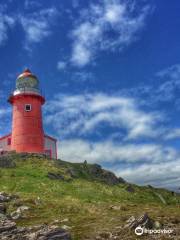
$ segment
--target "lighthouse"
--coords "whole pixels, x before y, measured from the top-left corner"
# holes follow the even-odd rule
[[[40,90],[38,78],[28,69],[25,69],[23,73],[18,76],[16,80],[16,87],[15,89],[8,99],[8,101],[12,106],[12,133],[9,134],[0,138],[0,152],[2,153],[10,151],[15,151],[18,153],[37,153],[49,155],[52,158],[57,158],[57,154],[56,139],[44,133],[43,124],[42,111],[42,107],[45,102],[45,99]]]

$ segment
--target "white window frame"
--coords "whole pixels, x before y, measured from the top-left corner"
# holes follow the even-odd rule
[[[30,112],[32,109],[32,105],[30,104],[25,104],[24,110],[27,112]],[[28,105],[29,109],[28,111],[26,107],[27,107]]]

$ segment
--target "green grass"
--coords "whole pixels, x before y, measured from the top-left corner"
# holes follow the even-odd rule
[[[127,184],[119,184],[114,186],[110,186],[92,178],[87,169],[92,165],[85,166],[82,164],[74,164],[61,161],[57,162],[46,159],[30,156],[26,158],[22,158],[18,155],[14,155],[13,159],[16,163],[16,168],[0,168],[0,191],[16,194],[20,196],[20,200],[12,201],[9,206],[9,211],[16,209],[18,204],[28,205],[31,209],[28,213],[27,218],[18,221],[18,225],[28,225],[44,223],[50,223],[56,219],[61,220],[68,218],[68,223],[61,223],[72,227],[71,231],[73,235],[74,239],[84,239],[88,236],[93,237],[99,230],[112,230],[121,224],[124,224],[126,219],[130,216],[140,214],[145,211],[155,218],[159,218],[160,215],[165,216],[170,214],[175,218],[180,215],[179,203],[180,199],[178,196],[173,196],[169,191],[161,189],[156,189],[148,187],[141,187],[134,185],[135,193],[130,193],[126,191]],[[52,172],[61,173],[68,181],[56,180],[52,180],[47,177],[48,172]],[[68,167],[74,168],[78,174],[77,178],[71,179],[67,172]],[[167,202],[166,211],[162,202],[154,192],[160,193]],[[115,211],[110,208],[111,205],[124,206],[124,210],[120,211]]]

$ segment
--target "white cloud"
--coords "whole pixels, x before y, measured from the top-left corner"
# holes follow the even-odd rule
[[[142,137],[153,137],[157,136],[160,132],[160,128],[155,127],[157,123],[163,119],[160,113],[154,112],[148,112],[140,109],[140,107],[134,99],[104,94],[96,93],[97,94],[75,95],[57,95],[54,99],[49,101],[46,105],[45,112],[46,110],[46,116],[45,120],[46,124],[51,124],[61,135],[67,136],[73,134],[79,135],[80,136],[88,134],[92,132],[100,130],[104,126],[108,125],[111,129],[113,134],[113,128],[115,128],[115,132],[121,133],[124,129],[126,131],[125,138],[128,139],[134,139]]]
[[[59,152],[59,157],[65,160],[75,162],[79,161],[80,162],[84,161],[85,159],[89,162],[94,163],[94,162],[103,163],[115,163],[119,162],[134,163],[149,163],[168,162],[173,160],[177,158],[177,152],[172,148],[154,144],[127,144],[119,143],[107,140],[108,141],[94,142],[87,141],[80,139],[72,139],[68,140],[65,140],[60,143]]]
[[[1,136],[6,134],[9,133],[11,126],[11,117],[10,119],[12,109],[10,108],[12,107],[7,106],[9,107],[2,107],[1,105],[0,110],[0,122],[4,124],[1,124],[0,127],[0,131],[1,135],[0,133]]]
[[[25,0],[24,5],[25,9],[29,9],[36,8],[36,9],[40,7],[41,5],[41,3],[37,1],[33,0]]]
[[[82,82],[94,82],[96,79],[95,75],[91,72],[85,71],[76,71],[78,72],[73,72],[75,73],[71,74],[70,80],[74,81],[75,82],[79,82],[77,83]]]
[[[6,12],[6,6],[0,5],[0,45],[2,45],[8,38],[8,32],[9,28],[15,27],[15,23],[20,23],[26,35],[26,47],[28,50],[28,44],[31,43],[36,43],[42,41],[43,39],[51,34],[51,26],[55,17],[57,14],[57,10],[53,7],[45,9],[41,9],[40,11],[36,11],[32,13],[21,14],[17,15],[8,15]],[[25,4],[25,9],[27,6],[27,4],[35,4],[31,1],[26,1]]]
[[[113,3],[113,2],[109,4],[108,3],[105,5],[104,20],[112,24],[115,24],[119,22],[120,21],[122,21],[126,11],[126,6],[121,4]]]
[[[81,15],[79,20],[76,24],[72,32],[72,37],[73,41],[71,62],[77,66],[82,67],[94,60],[99,50],[109,50],[120,49],[120,50],[132,42],[137,39],[137,33],[141,30],[144,25],[145,19],[148,13],[149,7],[147,6],[135,13],[134,8],[128,3],[123,3],[118,0],[110,0],[108,1],[103,1],[98,4],[91,4],[89,8],[81,12]],[[109,37],[113,35],[116,37]]]
[[[10,114],[11,110],[11,108],[10,107],[6,108],[2,108],[1,106],[0,111],[0,118],[4,118],[3,117]]]
[[[172,189],[177,191],[179,189],[180,175],[179,177],[180,167],[180,157],[176,158],[172,157],[174,158],[170,158],[168,162],[161,161],[158,163],[145,163],[141,165],[136,165],[134,168],[133,166],[122,168],[124,169],[117,168],[117,167],[113,169],[118,175],[126,179],[131,182],[136,182],[134,183],[146,185],[149,184],[158,187],[162,187]]]
[[[46,37],[48,37],[51,33],[51,25],[54,19],[54,18],[57,14],[57,10],[53,7],[52,8],[44,9],[40,10],[39,12],[35,12],[31,14],[21,15],[19,15],[19,19],[22,26],[24,30],[25,31],[27,44],[32,43],[36,43],[41,41]]]
[[[61,70],[65,70],[67,65],[68,64],[64,61],[59,61],[57,64],[57,69],[61,71]]]
[[[164,137],[166,140],[177,139],[175,138],[180,138],[180,128],[175,128],[177,129],[169,129],[165,135]]]
[[[176,190],[179,185],[180,157],[179,152],[172,148],[154,144],[128,144],[116,143],[112,141],[94,142],[87,141],[80,139],[69,139],[71,140],[61,141],[58,150],[58,154],[59,158],[67,161],[76,162],[82,162],[86,160],[90,163],[97,163],[104,164],[108,163],[110,167],[117,175],[122,177],[131,182],[139,184],[150,184],[154,186],[161,187],[175,188]]]
[[[121,95],[130,96],[135,97],[133,98],[139,99],[140,102],[147,106],[155,107],[159,107],[160,102],[161,103],[171,103],[175,110],[179,110],[180,108],[180,101],[179,97],[180,89],[180,64],[176,64],[164,69],[163,69],[159,71],[155,74],[155,78],[151,84],[152,85],[143,84],[139,84],[141,85],[131,88],[125,89],[121,89]],[[164,105],[163,109],[165,110],[166,106]],[[161,110],[162,112],[162,107]]]
[[[156,76],[163,78],[167,77],[171,79],[175,79],[179,80],[180,76],[180,64],[177,64],[173,65],[162,70],[157,73]]]
[[[4,9],[3,5],[0,5],[0,45],[4,44],[5,42],[8,38],[8,32],[9,28],[13,27],[15,24],[15,18],[6,14],[5,12],[4,14]]]

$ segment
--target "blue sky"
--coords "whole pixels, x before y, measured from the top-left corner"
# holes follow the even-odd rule
[[[28,66],[39,78],[43,94],[46,96],[46,103],[43,109],[45,131],[59,140],[58,147],[59,157],[65,160],[74,162],[87,160],[92,163],[96,162],[128,180],[140,184],[149,184],[160,187],[165,187],[178,190],[180,180],[180,125],[179,121],[180,105],[179,95],[180,91],[180,20],[179,16],[180,4],[178,0],[171,1],[165,0],[143,0],[139,1],[107,0],[86,1],[80,0],[56,0],[48,1],[38,0],[6,1],[0,0],[0,119],[1,123],[0,127],[1,135],[9,133],[11,128],[11,107],[7,102],[8,96],[15,86],[16,77]]]

